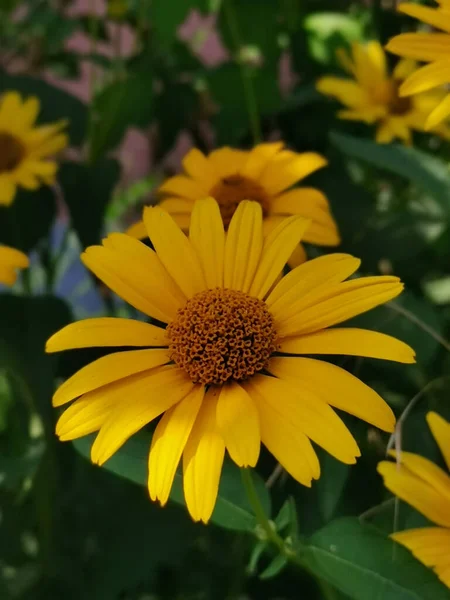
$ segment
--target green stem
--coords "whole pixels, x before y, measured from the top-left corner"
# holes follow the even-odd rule
[[[249,119],[249,123],[255,145],[261,142],[262,137],[258,106],[255,90],[253,84],[252,75],[248,66],[242,63],[239,57],[239,52],[242,46],[238,23],[234,11],[232,0],[224,0],[222,5],[225,17],[227,22],[231,37],[233,41],[235,56],[239,66],[246,106]]]

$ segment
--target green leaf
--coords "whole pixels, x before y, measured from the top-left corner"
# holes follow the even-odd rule
[[[13,400],[12,397],[12,393],[11,388],[6,374],[4,371],[0,373],[0,435],[6,430],[7,426],[7,419],[9,410]]]
[[[345,518],[334,521],[314,534],[310,539],[303,556],[306,565],[316,576],[327,581],[354,600],[449,600],[449,593],[432,571],[417,561],[408,550],[390,540],[372,527],[363,525],[355,518]]]
[[[448,165],[435,157],[414,148],[392,144],[388,145],[382,145],[369,141],[342,134],[331,133],[331,142],[350,157],[367,162],[372,165],[403,177],[419,186],[423,190],[431,195],[450,218],[450,173]]]
[[[259,574],[260,579],[264,580],[272,578],[279,574],[284,568],[288,563],[287,558],[283,555],[280,554],[275,557],[262,573]]]
[[[337,12],[317,12],[306,17],[304,23],[305,31],[307,32],[309,49],[312,56],[319,62],[327,64],[336,64],[336,49],[348,46],[353,41],[362,39],[363,31],[361,20],[351,15],[344,14]]]
[[[201,8],[205,2],[197,2],[190,0],[173,0],[169,6],[165,0],[152,0],[151,7],[151,19],[152,25],[155,30],[160,42],[164,46],[169,46],[175,41],[177,29],[183,23],[191,9],[195,9],[199,4]]]
[[[117,81],[107,86],[95,97],[93,110],[94,117],[90,133],[90,162],[95,162],[105,153],[119,144],[129,126],[143,127],[149,124],[153,116],[153,78],[151,72],[140,72],[128,75],[124,80]]]
[[[108,203],[119,178],[120,171],[117,161],[109,159],[104,159],[92,165],[87,165],[76,163],[66,163],[62,165],[60,172],[60,183],[64,193],[64,198],[69,208],[72,224],[78,235],[83,247],[100,242],[106,209]]]
[[[56,213],[56,209],[54,193],[49,187],[45,186],[35,191],[28,191],[19,189],[12,205],[8,207],[0,206],[0,242],[27,252],[34,248],[39,241],[47,236]]]
[[[239,469],[231,461],[226,460],[223,467],[218,497],[211,521],[216,524],[227,529],[245,531],[254,531],[256,524],[256,520],[248,503],[242,483]],[[148,476],[148,455],[151,443],[151,435],[145,432],[141,432],[129,440],[104,466],[104,468],[120,476],[146,487]],[[170,496],[171,500],[184,506],[184,499],[181,473],[177,471]],[[254,482],[257,487],[259,497],[267,514],[270,514],[270,497],[261,478],[254,474]],[[90,448],[96,436],[87,436],[73,442],[76,448],[85,458],[90,458]]]
[[[87,108],[82,102],[73,96],[51,85],[40,79],[25,76],[9,75],[0,71],[0,94],[6,91],[13,90],[17,91],[25,97],[32,96],[37,96],[41,104],[41,109],[38,118],[38,123],[41,124],[53,123],[62,119],[68,119],[68,126],[67,130],[69,135],[71,145],[80,146],[85,137],[87,120]]]
[[[319,501],[319,505],[320,511],[325,521],[329,521],[333,516],[340,500],[346,483],[350,474],[350,466],[343,463],[337,460],[326,452],[320,452],[321,476],[316,485]]]

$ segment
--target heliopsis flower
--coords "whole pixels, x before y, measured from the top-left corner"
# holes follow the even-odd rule
[[[408,60],[401,60],[394,69],[391,75],[388,71],[385,53],[379,42],[373,41],[366,44],[355,42],[352,46],[351,56],[341,49],[338,55],[343,68],[351,75],[351,79],[332,76],[325,76],[318,81],[316,87],[321,93],[332,96],[345,105],[346,109],[338,111],[339,119],[358,121],[376,125],[376,142],[381,143],[388,143],[397,137],[407,144],[411,143],[411,130],[425,131],[425,124],[429,114],[439,103],[445,95],[445,90],[440,90],[419,94],[412,98],[402,97],[399,93],[399,89],[405,79],[415,68],[415,62]],[[442,125],[433,131],[445,138],[450,138],[450,129]]]
[[[287,216],[298,215],[311,220],[310,228],[304,234],[303,241],[322,246],[336,246],[340,241],[338,230],[331,214],[328,201],[322,192],[312,187],[293,187],[296,183],[327,164],[325,158],[314,152],[298,153],[285,149],[283,142],[257,144],[250,152],[226,147],[215,150],[207,156],[197,149],[192,149],[183,160],[184,174],[172,177],[162,184],[158,191],[161,198],[161,205],[183,229],[187,230],[195,200],[210,196],[217,200],[226,229],[241,200],[253,200],[260,204],[264,219],[264,233],[268,233]],[[130,228],[127,233],[142,239],[147,235],[142,221]],[[293,265],[305,259],[303,249],[297,249],[292,259]]]
[[[442,582],[450,588],[450,475],[427,459],[419,455],[402,451],[399,464],[383,461],[378,466],[378,471],[383,477],[384,483],[389,490],[401,499],[409,504],[437,525],[394,533],[391,537],[406,547],[422,562],[428,567],[432,567]],[[436,413],[430,412],[427,416],[427,421],[431,431],[439,447],[448,468],[450,471],[450,424]],[[389,453],[395,457],[395,451]]]
[[[9,205],[13,202],[18,186],[30,190],[35,190],[43,184],[52,185],[54,182],[58,164],[48,158],[67,146],[67,136],[60,131],[66,126],[64,121],[42,126],[34,126],[39,110],[39,100],[35,97],[31,97],[23,101],[17,92],[11,91],[5,93],[0,99],[0,205]]]
[[[356,442],[334,409],[348,412],[385,431],[393,431],[395,416],[379,395],[348,372],[324,361],[300,356],[344,354],[386,359],[407,363],[415,362],[411,348],[393,337],[362,329],[331,327],[397,296],[404,287],[396,276],[380,276],[343,281],[357,270],[361,261],[347,254],[331,254],[305,262],[280,279],[285,264],[307,229],[309,221],[294,215],[277,224],[268,236],[263,236],[263,212],[260,203],[243,201],[238,206],[225,233],[219,205],[211,197],[194,203],[188,238],[162,207],[149,207],[144,210],[144,224],[155,251],[127,234],[111,234],[101,245],[88,248],[82,256],[83,263],[110,288],[137,309],[160,322],[161,326],[124,318],[93,318],[69,325],[48,340],[47,352],[86,347],[121,347],[140,348],[112,353],[88,365],[62,384],[53,397],[54,407],[76,400],[60,417],[56,431],[61,440],[70,440],[99,430],[90,452],[94,463],[103,464],[136,432],[162,415],[154,432],[149,458],[149,494],[163,505],[167,502],[177,467],[182,457],[185,500],[192,518],[207,522],[214,508],[225,451],[239,467],[255,467],[262,442],[292,476],[307,487],[320,476],[320,466],[311,439],[343,463],[352,464],[360,453]]]
[[[412,72],[402,85],[399,91],[402,97],[418,94],[450,82],[450,0],[437,0],[439,7],[433,8],[411,3],[402,3],[396,8],[403,13],[419,19],[423,22],[443,31],[439,32],[428,32],[406,33],[395,36],[389,42],[386,47],[390,52],[419,61],[431,63]],[[445,95],[437,106],[431,108],[425,127],[430,130],[450,115],[450,95]]]
[[[17,278],[17,269],[23,269],[29,267],[29,261],[27,256],[19,250],[5,246],[0,246],[0,284],[11,286],[14,284]]]

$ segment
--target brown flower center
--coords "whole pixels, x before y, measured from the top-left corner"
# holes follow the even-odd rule
[[[402,82],[398,80],[394,80],[392,83],[392,88],[390,97],[389,108],[389,112],[391,115],[402,116],[410,112],[413,106],[412,101],[410,97],[401,97],[399,94],[399,89]]]
[[[24,157],[25,150],[21,142],[16,138],[8,133],[0,132],[0,173],[14,170]]]
[[[210,195],[218,202],[225,228],[227,228],[236,209],[241,201],[246,200],[251,200],[261,203],[264,217],[267,214],[269,206],[269,198],[263,187],[254,181],[237,174],[222,178],[210,191]]]
[[[167,326],[171,359],[180,367],[185,370],[193,382],[208,385],[220,385],[231,379],[238,381],[245,380],[266,367],[270,356],[276,349],[276,335],[273,318],[264,302],[243,292],[227,289],[215,288],[197,294],[187,301],[186,305],[178,311],[177,318]]]

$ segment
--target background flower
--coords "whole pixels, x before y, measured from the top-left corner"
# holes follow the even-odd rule
[[[17,270],[27,268],[29,265],[28,257],[23,253],[15,249],[4,246],[0,246],[0,283],[10,286],[14,284],[17,278]]]

